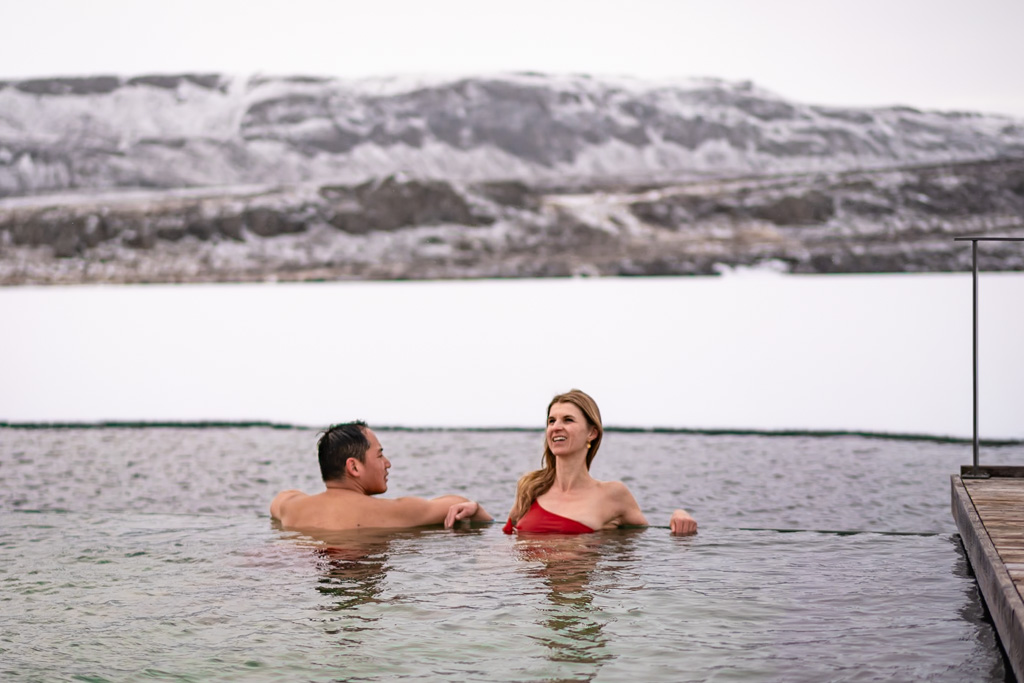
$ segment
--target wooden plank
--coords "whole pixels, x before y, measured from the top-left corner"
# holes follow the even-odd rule
[[[977,471],[982,474],[986,474],[993,477],[1024,477],[1024,467],[1020,466],[991,466],[979,465]],[[961,468],[961,475],[969,475],[973,473],[974,469],[973,465],[963,465]]]
[[[952,512],[977,581],[1017,680],[1024,681],[1024,600],[1021,592],[1024,588],[1024,572],[1017,569],[1024,564],[1024,559],[1018,557],[1022,545],[1015,537],[1015,531],[1021,527],[1014,521],[1012,511],[1024,507],[1024,478],[1008,479],[964,479],[957,475],[952,475]],[[983,521],[986,515],[1000,515],[1005,513],[1010,517],[1010,521],[995,521],[993,530],[998,538],[1000,533],[1005,532],[1008,538],[1002,542],[1007,559],[1002,558]],[[1008,561],[1015,567],[1012,573],[1004,563]],[[973,499],[976,494],[979,500],[980,510]],[[995,502],[985,496],[995,496]]]

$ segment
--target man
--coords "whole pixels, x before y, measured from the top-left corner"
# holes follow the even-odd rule
[[[295,489],[280,492],[271,503],[270,514],[286,528],[299,529],[342,530],[365,528],[404,528],[444,523],[449,529],[458,520],[489,521],[493,518],[477,503],[461,496],[449,495],[428,499],[413,497],[386,499],[372,497],[387,490],[388,470],[391,466],[375,433],[361,420],[329,427],[318,440],[318,457],[326,491],[311,496]]]

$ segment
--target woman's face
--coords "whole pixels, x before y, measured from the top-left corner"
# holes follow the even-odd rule
[[[547,444],[554,455],[561,456],[587,451],[587,443],[597,437],[597,429],[588,423],[582,411],[572,403],[556,403],[550,407],[546,432]]]

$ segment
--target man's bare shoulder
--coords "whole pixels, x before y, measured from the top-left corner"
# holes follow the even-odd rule
[[[292,489],[279,492],[272,501],[270,507],[270,514],[275,519],[281,520],[284,513],[284,509],[288,502],[294,500],[299,497],[310,497],[302,491]]]
[[[356,494],[348,495],[338,492],[326,492],[310,495],[294,491],[288,491],[280,493],[272,505],[271,512],[286,528],[338,530],[354,528],[359,525],[354,521],[364,504],[363,500],[370,501],[369,497]]]

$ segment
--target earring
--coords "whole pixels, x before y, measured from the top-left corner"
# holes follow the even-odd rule
[[[587,446],[588,451],[591,447],[591,444],[588,440],[587,445]]]

